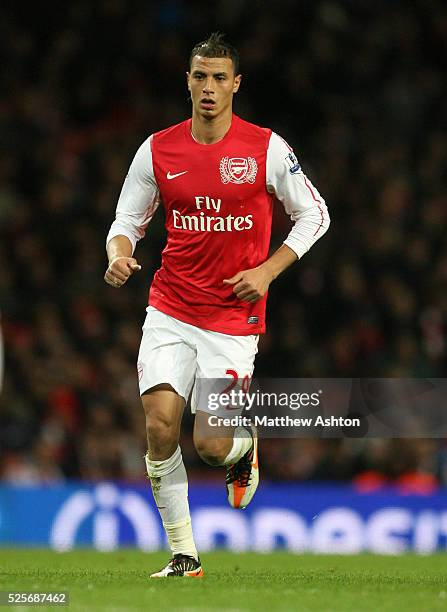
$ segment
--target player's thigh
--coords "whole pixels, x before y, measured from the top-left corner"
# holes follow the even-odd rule
[[[221,420],[216,427],[216,417],[231,418],[241,415],[244,405],[243,394],[249,390],[250,383],[254,368],[254,363],[258,348],[258,336],[232,336],[215,332],[209,332],[202,335],[197,345],[197,375],[191,399],[191,410],[196,413],[194,429],[194,435],[196,440],[204,438],[225,438],[233,436],[234,424],[223,425]],[[221,394],[233,397],[228,405],[220,405]]]
[[[239,389],[247,392],[253,375],[255,358],[258,351],[258,344],[259,336],[255,335],[243,336],[234,336],[210,331],[200,330],[197,342],[197,360],[196,383],[201,380],[208,381],[210,386],[227,393]],[[202,410],[207,407],[200,405],[200,398],[195,393],[193,408]]]
[[[159,385],[169,385],[185,402],[189,396],[195,379],[196,365],[196,351],[194,347],[186,336],[183,329],[176,320],[149,306],[144,324],[137,365],[140,395],[143,396]],[[143,401],[145,407],[147,402]]]

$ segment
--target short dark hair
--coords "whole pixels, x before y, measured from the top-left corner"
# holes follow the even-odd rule
[[[232,61],[235,75],[238,75],[239,65],[239,54],[235,47],[225,40],[225,34],[218,32],[214,32],[205,40],[195,45],[191,52],[189,63],[190,70],[191,68],[192,61],[195,56],[199,55],[203,57],[214,58],[229,57]]]

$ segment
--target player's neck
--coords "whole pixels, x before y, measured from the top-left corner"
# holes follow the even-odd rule
[[[229,112],[209,120],[193,112],[191,127],[192,138],[201,144],[213,144],[223,139],[231,126],[232,120],[232,111]]]

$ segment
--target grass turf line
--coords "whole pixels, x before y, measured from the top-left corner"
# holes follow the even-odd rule
[[[83,550],[61,553],[45,550],[0,550],[0,591],[69,591],[70,606],[22,606],[20,610],[53,610],[85,611],[96,610],[121,611],[146,610],[166,612],[175,608],[181,612],[215,610],[230,612],[251,610],[316,611],[380,610],[393,612],[398,609],[411,610],[447,610],[447,591],[446,556],[442,554],[427,556],[405,555],[396,557],[369,555],[340,556],[279,553],[268,554],[215,552],[203,554],[201,558],[206,573],[203,579],[178,579],[148,580],[149,573],[162,567],[168,559],[168,553],[144,553],[134,550],[105,553]]]

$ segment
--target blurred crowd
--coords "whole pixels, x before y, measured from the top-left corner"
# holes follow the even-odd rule
[[[267,334],[261,339],[255,374],[266,377],[443,377],[446,365],[447,261],[447,167],[445,58],[447,49],[447,5],[441,0],[343,0],[252,2],[241,0],[141,2],[79,0],[68,4],[53,4],[49,12],[18,4],[5,8],[0,27],[0,44],[3,60],[0,129],[3,146],[0,155],[0,305],[6,357],[6,373],[0,401],[0,478],[12,482],[53,482],[69,478],[138,480],[144,478],[145,426],[137,389],[136,360],[150,280],[159,263],[165,238],[163,213],[160,208],[136,254],[143,268],[122,290],[113,290],[102,281],[106,265],[105,240],[126,170],[136,149],[149,134],[180,121],[191,114],[184,78],[191,47],[215,29],[227,32],[240,51],[243,80],[234,108],[246,120],[273,128],[292,144],[304,169],[325,198],[331,213],[332,227],[313,250],[272,284],[269,297]],[[447,482],[447,445],[442,438],[429,440],[265,440],[262,444],[264,477],[274,479],[353,479],[364,487],[391,482],[428,489]],[[223,476],[200,463],[191,443],[192,416],[185,414],[182,446],[187,466],[196,478]],[[291,223],[279,205],[275,213],[272,250],[287,236]]]

